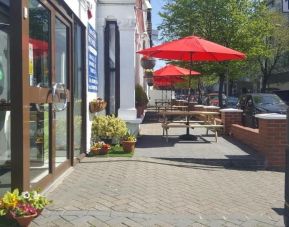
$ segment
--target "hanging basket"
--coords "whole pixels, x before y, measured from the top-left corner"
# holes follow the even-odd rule
[[[91,101],[89,104],[89,109],[91,113],[99,112],[105,109],[107,105],[107,102],[102,99],[99,98],[99,99]]]
[[[155,59],[146,57],[142,57],[141,60],[141,66],[145,69],[153,69],[155,65],[156,61]]]
[[[144,74],[144,78],[146,81],[148,85],[148,86],[152,86],[153,84],[153,72],[145,72]]]

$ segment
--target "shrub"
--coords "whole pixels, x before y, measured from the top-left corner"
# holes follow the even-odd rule
[[[143,88],[138,83],[135,88],[135,102],[136,106],[146,106],[148,102],[149,101],[145,92]]]
[[[94,117],[92,124],[92,141],[99,141],[102,137],[102,139],[109,138],[120,138],[126,134],[127,133],[127,129],[125,121],[112,115],[112,116],[106,115],[108,116],[100,115],[99,115]]]

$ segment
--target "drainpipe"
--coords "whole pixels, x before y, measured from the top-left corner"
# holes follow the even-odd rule
[[[286,227],[289,227],[289,108],[288,106],[287,113],[287,145],[285,153],[286,153],[286,157],[285,162],[286,160],[285,178],[285,197],[284,222]]]

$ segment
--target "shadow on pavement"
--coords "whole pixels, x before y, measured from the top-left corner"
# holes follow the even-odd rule
[[[136,145],[137,148],[149,148],[170,147],[174,147],[176,143],[199,144],[212,143],[212,141],[210,141],[205,138],[201,135],[200,137],[199,135],[197,140],[183,140],[179,139],[179,136],[170,136],[167,143],[166,138],[159,135],[142,135],[139,139],[138,137],[138,141]],[[206,134],[206,137],[211,137],[210,135],[208,136]]]
[[[157,159],[161,159],[160,158],[156,158],[155,157],[156,161],[142,160],[129,159],[121,160],[114,160],[88,161],[81,160],[79,164],[88,164],[103,163],[110,162],[108,163],[115,162],[140,162],[154,164],[160,165],[173,166],[183,168],[187,168],[204,170],[213,171],[217,171],[217,170],[222,168],[223,167],[215,166],[211,166],[193,165],[187,165],[192,163],[180,164],[173,163],[165,162],[167,163],[157,161]],[[153,157],[152,159],[154,159]]]
[[[259,160],[254,158],[249,155],[243,156],[245,155],[231,155],[226,159],[212,159],[206,158],[208,159],[202,158],[168,158],[152,157],[152,158],[171,161],[177,162],[190,163],[212,166],[217,166],[222,167],[228,169],[235,169],[240,170],[253,171],[264,170],[264,165],[263,160]]]

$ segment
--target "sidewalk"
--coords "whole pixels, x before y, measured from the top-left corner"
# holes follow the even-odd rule
[[[236,152],[237,156],[249,156],[246,152],[239,147],[231,144],[220,138],[218,143],[197,144],[173,142],[160,148],[153,146],[154,142],[145,136],[157,136],[159,128],[156,124],[142,125],[142,137],[133,158],[85,158],[57,185],[53,187],[47,192],[47,196],[54,201],[30,226],[182,226],[283,226],[282,210],[284,203],[284,173],[254,169],[235,169],[225,165],[208,165],[208,163],[199,164],[194,161],[206,153],[212,159],[225,160],[226,155]],[[253,159],[253,155],[249,155]]]

